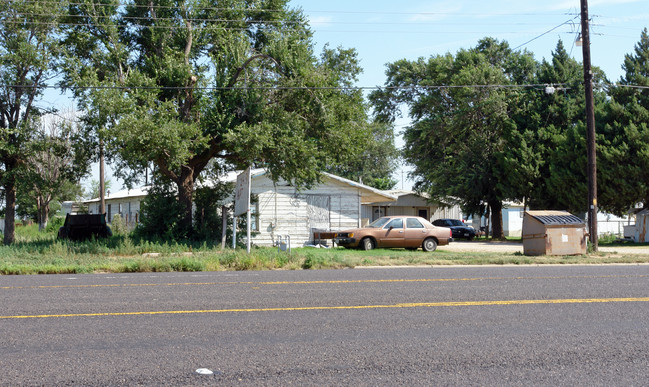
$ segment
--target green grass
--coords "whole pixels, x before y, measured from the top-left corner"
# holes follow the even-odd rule
[[[61,241],[56,239],[54,231],[39,233],[36,225],[17,228],[16,243],[10,246],[0,246],[0,274],[29,274],[125,272],[217,271],[260,270],[334,269],[373,266],[406,266],[512,264],[516,265],[535,264],[649,263],[649,256],[596,253],[580,256],[551,256],[529,257],[519,253],[459,252],[447,250],[442,247],[432,253],[399,249],[378,249],[370,251],[350,250],[342,248],[325,249],[305,248],[294,248],[291,253],[271,248],[253,248],[249,255],[243,248],[235,250],[205,243],[178,243],[137,241],[126,235],[115,236],[109,239],[81,242]]]

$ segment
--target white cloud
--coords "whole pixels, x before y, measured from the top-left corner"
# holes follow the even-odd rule
[[[310,19],[309,24],[313,27],[326,27],[331,26],[332,21],[332,17],[330,16],[315,16],[317,17],[310,16]]]

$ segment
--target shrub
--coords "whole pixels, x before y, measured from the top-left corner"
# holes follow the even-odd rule
[[[55,216],[50,219],[46,228],[45,231],[49,233],[54,232],[54,233],[58,233],[59,228],[62,227],[65,221],[65,217],[59,216]]]
[[[120,214],[115,214],[112,218],[111,224],[111,228],[113,235],[124,235],[128,233],[128,228],[126,223]]]

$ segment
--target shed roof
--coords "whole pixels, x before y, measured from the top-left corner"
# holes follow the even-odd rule
[[[145,197],[148,193],[150,186],[143,186],[138,188],[130,189],[126,189],[110,194],[110,193],[105,196],[105,200],[124,199],[128,198],[141,197]],[[95,198],[91,199],[82,201],[82,203],[88,204],[100,201],[100,198]]]
[[[526,213],[541,223],[545,225],[551,226],[574,225],[581,225],[585,226],[585,222],[580,218],[566,211],[546,210],[541,211],[527,211]]]

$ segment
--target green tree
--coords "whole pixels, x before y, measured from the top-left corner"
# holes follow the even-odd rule
[[[503,163],[504,155],[508,144],[503,135],[515,124],[510,117],[509,104],[512,98],[506,87],[493,87],[489,85],[500,85],[505,86],[528,83],[533,77],[536,64],[531,54],[511,51],[507,43],[488,38],[480,41],[474,49],[460,50],[456,55],[448,54],[414,61],[402,60],[388,65],[386,88],[372,93],[370,97],[378,118],[390,121],[398,114],[399,104],[407,103],[413,124],[404,131],[405,146],[403,158],[415,167],[412,174],[416,179],[415,188],[430,193],[432,200],[460,204],[467,213],[482,214],[486,211],[492,213],[494,238],[502,237],[502,202],[512,196],[504,184],[507,172]]]
[[[397,162],[399,158],[399,152],[395,145],[393,127],[387,123],[375,122],[370,124],[368,137],[362,140],[362,152],[358,154],[355,158],[340,166],[331,168],[328,171],[336,175],[365,184],[378,189],[385,190],[393,189],[398,182],[391,177],[397,167]]]
[[[54,69],[60,50],[58,19],[62,11],[62,3],[53,3],[49,1],[32,0],[0,1],[0,180],[5,194],[5,221],[4,244],[12,244],[15,239],[16,189],[18,174],[27,161],[25,156],[29,154],[26,145],[30,140],[34,126],[33,122],[40,113],[36,105],[47,84],[54,74]]]
[[[638,203],[642,203],[645,208],[649,207],[649,35],[646,28],[641,33],[640,41],[636,44],[633,54],[626,54],[622,68],[624,72],[617,85],[610,88],[609,93],[612,99],[607,103],[605,113],[597,118],[598,128],[598,194],[601,208],[617,214],[623,214]]]
[[[281,177],[299,186],[317,182],[321,170],[346,162],[360,151],[366,130],[362,91],[352,88],[360,69],[355,50],[325,48],[319,58],[312,51],[311,33],[301,12],[289,9],[286,0],[243,1],[187,0],[163,1],[153,5],[150,1],[137,0],[124,7],[114,0],[99,3],[83,0],[72,9],[81,22],[72,28],[67,41],[73,48],[75,55],[69,59],[68,84],[76,86],[77,96],[89,115],[96,116],[94,124],[106,138],[108,148],[119,156],[116,161],[117,173],[129,183],[141,175],[140,171],[150,162],[154,163],[158,172],[174,183],[182,208],[182,227],[191,230],[191,213],[195,181],[214,159],[222,167],[230,170],[253,164],[267,167],[273,179]]]
[[[89,186],[87,191],[85,192],[85,196],[89,199],[95,199],[100,197],[100,183],[98,180],[92,179]],[[112,180],[110,179],[106,179],[104,183],[104,187],[108,192],[112,186]]]
[[[35,219],[39,225],[39,231],[44,231],[47,226],[52,202],[62,197],[65,193],[64,189],[69,186],[64,183],[78,180],[85,174],[89,166],[88,160],[77,155],[85,156],[86,152],[76,152],[79,134],[71,114],[66,115],[44,115],[33,131],[32,140],[26,145],[28,152],[26,159],[27,164],[22,168],[18,185],[18,192],[19,202],[24,206],[17,211],[24,214],[30,211],[30,201],[35,209]]]
[[[505,154],[505,168],[509,171],[506,183],[514,194],[515,199],[525,203],[532,209],[557,209],[583,212],[585,204],[584,196],[587,191],[587,183],[585,165],[585,128],[583,124],[584,106],[583,67],[569,56],[560,40],[549,62],[544,59],[538,67],[533,84],[548,85],[520,90],[511,106],[512,116],[516,124],[506,136],[510,144]]]

